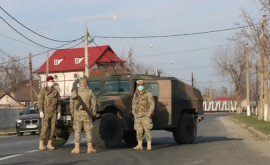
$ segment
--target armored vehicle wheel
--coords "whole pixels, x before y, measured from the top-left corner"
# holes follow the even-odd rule
[[[55,137],[52,141],[52,145],[55,147],[60,147],[64,145],[67,141],[69,139],[70,133],[66,130],[63,128],[56,128],[55,133]]]
[[[178,123],[177,127],[173,130],[173,134],[175,141],[179,144],[192,144],[194,141],[196,137],[197,133],[197,126],[194,117],[190,114],[182,114],[178,122]]]
[[[116,115],[112,114],[105,114],[105,115],[98,119],[94,122],[93,133],[93,140],[95,145],[100,148],[113,148],[119,146],[122,140],[123,136],[123,128],[122,124],[120,120]]]
[[[136,131],[124,131],[124,133],[123,140],[130,145],[136,145],[137,141],[136,136]]]

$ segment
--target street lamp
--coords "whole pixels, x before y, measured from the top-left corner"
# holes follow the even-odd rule
[[[156,64],[156,67],[155,74],[157,76],[161,75],[160,74],[158,71],[158,69],[157,65],[170,64],[171,64],[171,65],[175,63],[171,61],[171,62],[164,63],[160,63]]]
[[[105,18],[93,19],[89,19],[85,21],[85,27],[84,34],[85,50],[85,76],[88,77],[89,77],[89,65],[88,60],[89,62],[88,49],[88,35],[87,22],[91,21],[95,21],[108,20],[114,20],[118,18],[119,17],[114,16],[114,17]]]

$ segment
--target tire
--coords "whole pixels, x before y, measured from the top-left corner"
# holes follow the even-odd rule
[[[187,114],[185,113],[184,115],[183,113],[178,121],[178,124],[176,128],[173,130],[173,134],[175,141],[179,144],[192,144],[195,140],[197,133],[197,126],[194,118],[191,114]]]
[[[36,131],[32,131],[31,134],[32,135],[36,135]]]
[[[24,133],[23,132],[19,132],[18,128],[17,130],[16,128],[16,135],[19,136],[23,136]]]
[[[56,126],[55,131],[55,138],[52,139],[52,145],[55,147],[61,147],[66,143],[69,138],[70,134],[67,129],[63,128],[57,128]]]
[[[121,142],[123,137],[123,127],[121,121],[116,115],[112,114],[107,114],[94,121],[93,134],[93,140],[95,144],[98,148],[114,148],[120,145]]]
[[[130,131],[124,131],[123,139],[128,145],[132,145],[132,146],[137,144],[136,131],[134,130]]]

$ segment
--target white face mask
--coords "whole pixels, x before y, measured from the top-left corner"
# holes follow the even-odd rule
[[[48,82],[48,86],[51,87],[54,85],[54,82]]]

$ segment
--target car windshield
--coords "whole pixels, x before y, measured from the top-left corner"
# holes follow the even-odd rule
[[[33,114],[37,114],[39,111],[38,112],[38,107],[36,106],[30,106],[28,107],[24,110],[23,115]]]
[[[106,94],[128,94],[129,92],[129,81],[106,81],[104,84],[103,93]]]

